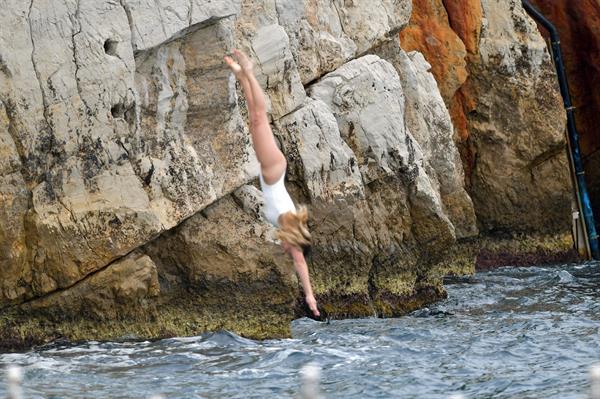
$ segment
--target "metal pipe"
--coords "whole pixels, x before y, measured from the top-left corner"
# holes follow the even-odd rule
[[[574,114],[575,109],[572,104],[569,89],[568,83],[560,46],[560,38],[556,28],[542,13],[532,6],[529,0],[522,0],[522,4],[526,11],[550,33],[552,50],[555,65],[557,72],[561,94],[563,98],[564,105],[567,115],[567,128],[576,180],[575,181],[579,195],[581,212],[584,219],[592,259],[600,260],[600,250],[593,212],[585,178],[585,174],[582,160],[578,134],[575,121]]]

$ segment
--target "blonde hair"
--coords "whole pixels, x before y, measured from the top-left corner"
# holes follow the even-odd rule
[[[311,235],[307,227],[308,213],[306,206],[300,206],[296,213],[292,212],[287,212],[280,215],[278,219],[279,227],[277,234],[277,238],[290,244],[303,251],[310,247],[311,243]]]

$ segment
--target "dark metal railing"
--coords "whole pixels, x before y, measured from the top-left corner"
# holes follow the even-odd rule
[[[600,260],[600,250],[593,212],[585,178],[585,174],[583,164],[579,142],[579,136],[576,127],[574,115],[575,108],[572,104],[567,78],[560,46],[560,37],[556,28],[548,19],[527,0],[522,0],[522,4],[526,11],[550,33],[551,39],[552,54],[557,72],[561,93],[567,115],[567,125],[569,146],[571,155],[572,166],[574,170],[574,177],[580,210],[584,219],[584,226],[587,236],[590,254],[593,259]]]

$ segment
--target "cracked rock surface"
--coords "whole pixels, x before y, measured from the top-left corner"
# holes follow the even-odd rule
[[[478,235],[477,209],[467,194],[450,116],[426,61],[420,53],[402,51],[397,33],[408,23],[412,8],[411,0],[378,0],[373,2],[309,0],[27,0],[7,0],[0,18],[0,244],[0,347],[29,346],[58,338],[83,339],[151,338],[193,334],[223,328],[254,338],[289,336],[289,321],[303,314],[295,306],[300,290],[290,262],[278,247],[273,229],[261,218],[262,196],[257,187],[257,166],[246,125],[246,108],[238,86],[221,59],[235,46],[247,52],[255,60],[257,77],[265,89],[274,132],[288,160],[287,186],[296,203],[308,204],[315,245],[309,265],[319,303],[334,317],[401,315],[445,296],[439,266],[456,241]]]
[[[401,33],[403,46],[408,49],[421,51],[429,62],[435,65],[432,71],[438,81],[456,129],[470,195],[474,203],[481,234],[502,237],[519,234],[570,235],[571,187],[564,134],[565,128],[565,115],[552,60],[534,21],[528,17],[519,0],[414,0],[416,12],[409,27]]]

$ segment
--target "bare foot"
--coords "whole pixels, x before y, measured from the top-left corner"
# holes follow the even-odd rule
[[[229,56],[225,56],[224,59],[227,64],[230,68],[236,77],[237,78],[238,78],[244,73],[241,66]]]
[[[252,62],[244,53],[237,49],[233,49],[233,54],[236,58],[244,73],[248,74],[252,74],[253,72],[253,64]]]

